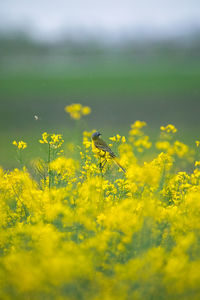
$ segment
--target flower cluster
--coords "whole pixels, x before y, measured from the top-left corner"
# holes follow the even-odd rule
[[[197,141],[195,142],[197,147],[199,147],[200,145],[200,141]]]
[[[120,134],[110,138],[113,143],[119,156],[119,162],[126,169],[126,173],[119,172],[117,166],[110,159],[101,172],[99,165],[105,157],[99,157],[99,153],[93,153],[91,138],[93,131],[83,133],[83,139],[76,148],[71,141],[68,141],[68,156],[49,156],[48,163],[39,159],[36,163],[38,172],[36,177],[32,170],[29,174],[26,168],[6,172],[0,167],[0,233],[0,278],[1,284],[0,299],[63,299],[76,300],[109,299],[114,300],[137,299],[188,299],[199,299],[200,291],[200,166],[198,148],[193,149],[181,142],[159,138],[154,149],[153,143],[148,159],[137,150],[141,148],[148,153],[150,141],[143,132],[144,122],[138,121],[131,126],[128,142]],[[46,144],[51,151],[61,147],[63,140],[61,135],[43,133],[40,143]],[[19,149],[25,149],[19,141],[16,145]],[[167,133],[172,134],[174,129]]]
[[[120,136],[118,133],[117,135],[109,138],[110,140],[114,142],[118,142],[122,141],[124,144],[126,141],[126,140],[125,136]]]
[[[46,132],[45,131],[42,135],[42,139],[39,140],[39,143],[44,144],[48,144],[53,148],[57,149],[61,147],[64,141],[62,137],[62,135],[58,134],[49,134]]]
[[[84,106],[79,103],[75,103],[77,104],[72,104],[65,107],[66,114],[67,113],[68,113],[72,119],[79,120],[82,116],[87,115],[91,113],[91,108],[87,106]]]
[[[22,141],[16,142],[18,141],[13,141],[13,145],[15,145],[18,149],[23,150],[26,148],[27,148],[27,143],[26,143]]]
[[[141,153],[144,152],[145,149],[147,149],[151,148],[152,144],[149,139],[149,136],[145,135],[142,129],[142,128],[146,126],[146,122],[136,121],[135,123],[131,125],[131,129],[129,132],[129,141],[132,142],[136,150]]]
[[[162,126],[160,127],[161,131],[169,133],[176,133],[177,131],[176,127],[174,125],[170,124],[168,124],[168,125],[164,127],[165,126]]]
[[[174,140],[174,133],[178,132],[177,131],[177,129],[172,125],[170,124],[166,126],[167,127],[161,126],[161,132],[159,140],[155,143],[156,148],[165,152],[166,152],[172,156],[175,156],[179,158],[184,158],[189,161],[191,161],[193,160],[194,152],[189,146],[178,140]]]

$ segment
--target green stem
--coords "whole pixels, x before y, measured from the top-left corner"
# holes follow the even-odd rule
[[[19,160],[20,168],[23,169],[23,165],[22,156],[22,152],[20,148],[18,154]]]
[[[101,177],[103,177],[103,171],[102,173],[103,169],[102,167],[101,156],[100,159],[99,168],[101,173]]]
[[[49,183],[49,190],[51,186],[50,169],[51,155],[51,146],[52,145],[48,144],[48,169]]]

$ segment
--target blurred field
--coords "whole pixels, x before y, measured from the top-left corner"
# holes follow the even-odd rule
[[[171,45],[170,47],[157,45],[156,47],[149,44],[137,46],[131,45],[119,48],[108,48],[90,43],[79,45],[67,42],[59,45],[41,45],[19,38],[15,40],[1,39],[0,61],[1,65],[0,76],[0,134],[1,138],[0,159],[0,165],[11,168],[16,165],[12,143],[12,139],[25,139],[29,144],[29,156],[37,156],[39,147],[37,141],[42,132],[49,131],[64,134],[65,139],[73,139],[74,129],[74,124],[64,112],[64,107],[69,104],[77,102],[91,106],[92,113],[82,125],[82,129],[91,129],[95,128],[103,132],[105,136],[109,134],[124,133],[135,120],[145,120],[149,125],[153,133],[161,125],[172,123],[181,129],[182,134],[187,141],[192,143],[194,138],[198,138],[198,133],[200,126],[199,116],[200,106],[200,62],[198,49]],[[38,121],[33,120],[35,114],[39,117]]]

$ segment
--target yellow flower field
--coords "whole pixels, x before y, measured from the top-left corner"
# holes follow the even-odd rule
[[[38,147],[46,147],[47,153],[46,160],[37,159],[32,164],[32,168],[27,169],[23,164],[23,153],[28,151],[29,145],[22,141],[13,143],[19,154],[20,167],[10,171],[0,170],[0,215],[1,223],[0,246],[0,299],[50,299],[85,300],[180,299],[200,299],[200,177],[198,140],[193,149],[175,138],[177,129],[172,125],[162,126],[160,136],[155,143],[145,133],[146,122],[135,121],[126,137],[117,134],[109,139],[113,150],[119,157],[120,164],[126,168],[125,175],[110,159],[103,170],[99,166],[98,153],[92,151],[91,132],[83,132],[83,145],[72,145],[70,141],[64,142],[61,135],[44,133],[39,141]],[[77,113],[70,107],[69,112],[75,119],[79,118],[80,106]],[[64,155],[67,147],[73,150],[71,157]],[[74,158],[74,151],[80,158]]]

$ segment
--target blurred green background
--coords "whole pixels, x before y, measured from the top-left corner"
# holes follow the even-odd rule
[[[23,31],[18,30],[11,32],[0,32],[0,135],[1,139],[0,154],[0,165],[6,168],[12,168],[17,165],[15,158],[15,151],[12,140],[22,140],[28,142],[27,155],[27,160],[40,155],[40,147],[38,140],[44,131],[63,134],[66,141],[76,140],[77,126],[84,130],[91,130],[95,128],[102,132],[105,139],[110,135],[123,134],[127,136],[130,124],[138,120],[146,121],[153,137],[159,134],[159,127],[172,122],[179,130],[179,136],[184,141],[194,145],[195,139],[199,139],[200,119],[200,31],[193,31],[185,36],[177,37],[154,38],[124,39],[109,43],[100,38],[86,34],[84,38],[76,38],[72,35],[65,35],[59,40],[36,39]],[[77,125],[64,111],[64,107],[72,103],[80,103],[91,107],[92,113]],[[35,114],[39,119],[35,120]]]
[[[1,61],[0,82],[0,96],[1,100],[0,123],[1,146],[0,151],[0,164],[6,167],[13,167],[15,163],[12,143],[14,139],[22,139],[30,143],[29,152],[36,156],[39,146],[36,142],[43,131],[62,133],[69,139],[75,124],[64,111],[64,107],[72,103],[80,103],[84,105],[89,105],[92,109],[91,115],[84,117],[86,121],[82,129],[90,130],[95,128],[101,131],[106,135],[120,133],[127,134],[131,123],[138,119],[146,121],[152,130],[158,130],[161,125],[173,123],[188,142],[199,137],[200,121],[199,115],[200,109],[200,44],[195,43],[189,49],[180,44],[164,45],[156,44],[137,45],[127,44],[114,49],[110,47],[103,48],[99,45],[91,41],[87,43],[74,43],[70,41],[53,44],[39,44],[23,36],[16,38],[1,38],[0,57]],[[34,117],[36,114],[40,118],[36,121]]]

